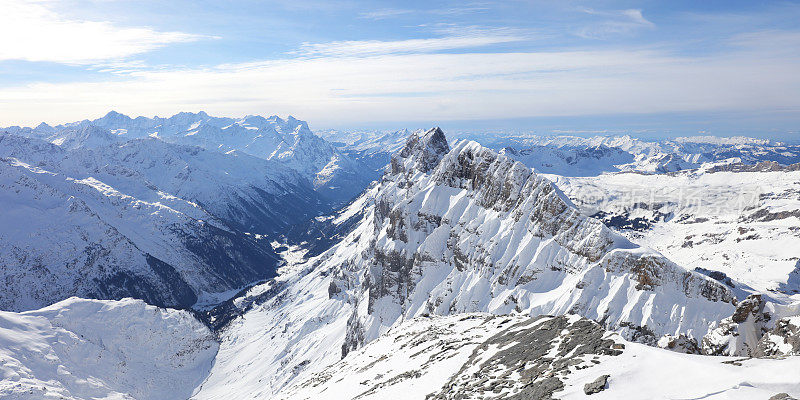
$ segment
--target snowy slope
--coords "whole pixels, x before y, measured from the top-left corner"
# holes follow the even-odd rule
[[[195,187],[192,181],[207,183],[207,198],[224,199],[225,190],[210,186],[211,177],[203,173],[214,165],[199,170],[180,160],[205,161],[201,150],[174,148],[159,154],[160,144],[156,141],[133,142],[100,150],[65,150],[45,142],[4,134],[0,139],[0,200],[4,210],[0,217],[0,261],[3,267],[0,272],[7,287],[0,294],[0,309],[25,310],[41,307],[70,296],[101,298],[137,297],[158,305],[190,307],[202,294],[230,290],[273,275],[280,260],[267,243],[234,229],[193,201],[184,198]],[[211,159],[220,167],[226,164]]]
[[[7,399],[154,399],[173,399],[188,398],[209,370],[218,347],[211,332],[187,312],[155,308],[137,300],[103,301],[72,298],[42,309],[22,313],[0,312],[0,398]]]
[[[339,222],[355,217],[360,219],[342,241],[329,250],[229,303],[226,314],[244,314],[223,329],[221,349],[213,370],[197,399],[223,398],[232,391],[245,398],[269,396],[381,336],[392,327],[415,316],[483,311],[500,314],[519,312],[527,315],[576,313],[599,321],[629,338],[654,344],[662,335],[683,333],[699,340],[707,332],[709,323],[732,315],[736,296],[728,287],[705,276],[685,270],[653,251],[637,246],[595,220],[583,216],[552,183],[528,169],[473,142],[462,141],[451,148],[440,130],[433,129],[421,136],[413,135],[402,150],[395,154],[386,175],[336,218]]]
[[[368,170],[374,172],[373,179],[379,178],[385,166],[389,163],[391,154],[402,148],[411,132],[406,129],[392,132],[376,131],[342,131],[330,130],[316,131],[316,134],[328,141],[340,151],[363,166]]]
[[[546,146],[531,146],[518,150],[512,147],[507,147],[501,150],[500,153],[521,162],[536,171],[546,173],[557,173],[567,176],[595,176],[607,171],[614,170],[623,165],[628,164],[634,161],[634,155],[617,148],[612,148],[601,145],[594,147],[560,147],[554,148]]]
[[[800,222],[800,169],[763,163],[755,166],[735,165],[723,168],[711,165],[700,169],[671,174],[649,175],[629,173],[607,174],[595,177],[576,178],[550,177],[586,214],[601,213],[607,223],[618,227],[633,240],[658,250],[674,261],[686,267],[719,272],[758,291],[770,293],[775,296],[800,294],[800,261],[796,250],[800,248],[800,236],[797,228]]]
[[[781,392],[800,397],[800,386],[795,373],[800,367],[800,358],[748,360],[680,354],[625,341],[617,335],[605,332],[596,323],[574,317],[528,318],[520,315],[496,316],[481,314],[463,314],[446,317],[416,318],[393,328],[381,337],[313,376],[283,391],[277,398],[296,399],[336,398],[345,399],[421,399],[480,398],[484,399],[537,398],[585,399],[584,386],[607,374],[605,389],[590,396],[599,399],[766,399]]]

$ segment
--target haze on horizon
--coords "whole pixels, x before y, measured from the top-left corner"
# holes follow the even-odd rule
[[[800,3],[790,1],[670,2],[637,1],[562,2],[528,1],[433,2],[301,1],[154,2],[70,0],[54,1],[0,0],[0,72],[0,126],[54,124],[100,117],[112,109],[131,116],[167,116],[182,111],[202,111],[221,116],[288,114],[310,122],[313,128],[397,128],[435,125],[458,130],[527,130],[542,134],[629,134],[651,138],[698,134],[741,135],[797,140],[800,125]]]

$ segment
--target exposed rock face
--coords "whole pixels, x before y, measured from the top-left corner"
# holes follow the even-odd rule
[[[475,398],[511,399],[551,399],[564,388],[566,379],[576,372],[593,367],[605,360],[613,359],[622,354],[625,346],[618,335],[610,335],[596,322],[574,316],[541,316],[533,318],[520,315],[496,316],[481,314],[467,314],[444,317],[418,318],[405,323],[370,345],[282,393],[278,398],[293,399],[318,398],[326,393],[326,387],[339,394],[342,387],[328,388],[331,384],[339,386],[343,377],[360,376],[358,386],[347,385],[346,392],[340,394],[346,398],[394,398],[410,384],[415,390],[407,396],[432,400]],[[607,384],[604,379],[595,390],[603,390]],[[398,368],[397,360],[401,360],[402,367]]]
[[[402,172],[408,172],[409,167],[415,168],[421,172],[428,172],[436,166],[443,155],[447,153],[450,149],[444,134],[441,129],[437,127],[426,132],[422,135],[413,134],[402,149],[391,157],[391,173],[396,174]]]
[[[603,375],[598,377],[595,381],[588,383],[584,386],[584,393],[588,395],[598,393],[606,389],[608,379],[611,375]]]
[[[604,331],[600,325],[591,321],[562,316],[557,318],[544,317],[512,325],[507,330],[488,339],[475,349],[460,370],[444,386],[440,392],[427,398],[438,400],[464,398],[476,395],[482,397],[490,395],[499,399],[551,399],[553,393],[563,389],[561,377],[570,373],[570,368],[586,368],[590,366],[589,360],[592,355],[619,355],[623,351],[612,348],[616,341],[604,337]]]
[[[666,335],[659,339],[658,344],[657,342],[658,347],[682,353],[691,354],[701,354],[701,352],[696,339],[690,338],[683,334],[677,335]]]
[[[782,318],[776,321],[774,328],[764,334],[758,344],[756,349],[755,356],[762,357],[800,355],[800,316]]]
[[[800,170],[800,163],[797,163],[785,165],[780,164],[774,161],[761,161],[755,164],[734,163],[719,165],[708,169],[708,173],[723,172],[762,172],[785,171],[796,171]]]
[[[768,331],[767,326],[771,319],[770,313],[764,310],[765,303],[761,295],[751,295],[738,304],[732,316],[712,325],[710,332],[702,339],[701,349],[704,354],[713,355],[721,355],[744,356],[752,357],[757,355],[757,349],[760,339]]]

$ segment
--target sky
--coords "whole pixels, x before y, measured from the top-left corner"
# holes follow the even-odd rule
[[[567,1],[377,1],[343,0],[251,1],[0,0],[0,126],[52,124],[100,117],[111,109],[133,116],[167,116],[182,111],[204,111],[218,116],[291,115],[308,121],[313,129],[388,129],[437,125],[456,130],[524,131],[568,134],[626,133],[646,137],[710,134],[719,136],[742,135],[788,139],[800,139],[800,1]]]

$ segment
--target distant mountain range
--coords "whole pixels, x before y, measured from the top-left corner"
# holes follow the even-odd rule
[[[327,142],[311,132],[306,122],[289,117],[285,120],[278,117],[247,116],[239,119],[213,117],[203,112],[193,113],[180,113],[168,118],[155,117],[151,118],[141,117],[133,118],[113,111],[96,120],[86,120],[52,127],[43,123],[34,128],[9,127],[3,129],[8,133],[41,139],[69,149],[102,147],[135,139],[156,138],[168,143],[195,146],[208,150],[225,153],[237,152],[266,160],[276,161],[303,176],[321,196],[336,204],[346,202],[356,196],[368,182],[376,178],[376,173],[362,170],[360,165],[341,153]]]
[[[735,163],[754,164],[764,161],[772,161],[786,165],[800,162],[800,146],[767,140],[742,137],[731,138],[707,136],[687,137],[658,141],[647,141],[627,136],[597,136],[593,137],[520,135],[482,133],[454,133],[450,137],[461,140],[472,140],[521,162],[539,172],[568,176],[595,176],[606,172],[635,171],[649,173],[664,173],[697,168],[706,163]],[[371,131],[342,132],[338,131],[320,131],[320,135],[337,145],[342,151],[376,158],[382,155],[384,160],[392,152],[398,149],[409,132],[403,130],[395,132]]]

